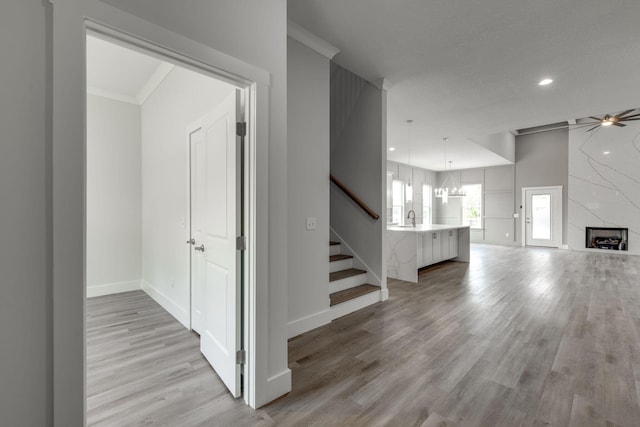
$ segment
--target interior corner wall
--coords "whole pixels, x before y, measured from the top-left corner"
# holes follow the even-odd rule
[[[87,293],[88,297],[139,289],[141,274],[141,141],[140,106],[97,96],[89,95],[87,99],[87,222],[86,261]]]
[[[329,322],[329,256],[329,187],[330,125],[329,114],[330,60],[293,39],[288,37],[288,94],[287,98],[288,120],[288,151],[287,155],[288,171],[288,247],[294,249],[289,252],[288,275],[288,316],[289,336],[294,336]],[[316,219],[316,229],[306,230],[306,220],[309,216]]]
[[[142,161],[142,286],[145,291],[188,328],[190,317],[189,246],[185,243],[189,238],[188,230],[189,176],[188,162],[189,158],[189,148],[187,140],[187,126],[215,108],[234,89],[231,85],[180,67],[175,67],[148,98],[141,109]]]
[[[522,225],[525,215],[522,209],[522,187],[529,187],[552,186],[563,185],[563,236],[562,243],[567,245],[567,239],[569,226],[568,215],[568,207],[569,177],[568,173],[569,153],[568,149],[569,131],[564,129],[526,135],[516,136],[516,143],[515,212],[521,216],[516,220],[516,245],[522,245]]]
[[[0,396],[1,424],[9,426],[51,426],[53,417],[52,368],[52,225],[51,202],[52,198],[51,177],[51,47],[50,40],[51,8],[40,1],[5,0],[0,7],[0,51],[3,57],[0,72],[0,213],[0,270],[2,274],[0,292]]]
[[[589,132],[582,129],[572,130],[569,135],[569,151],[568,232],[567,244],[571,249],[592,251],[607,254],[620,253],[640,255],[640,167],[640,127],[637,122],[631,122],[625,127],[612,127]],[[628,251],[623,252],[586,249],[585,227],[603,227],[628,228]]]
[[[331,161],[330,165],[331,173],[373,210],[382,216],[384,206],[381,189],[386,185],[381,178],[386,165],[382,164],[381,147],[383,143],[382,130],[383,115],[387,112],[382,110],[383,102],[381,90],[358,76],[332,62],[331,69]],[[332,184],[330,188],[331,228],[348,244],[367,266],[371,273],[382,280],[383,242],[382,229],[380,223],[370,217],[343,192]]]

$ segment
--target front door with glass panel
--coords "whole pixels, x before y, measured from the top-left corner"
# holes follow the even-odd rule
[[[561,247],[562,241],[562,187],[539,187],[535,188],[523,188],[523,194],[525,217],[524,229],[525,245],[530,246]]]

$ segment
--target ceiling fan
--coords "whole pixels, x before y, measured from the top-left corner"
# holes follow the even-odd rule
[[[600,127],[607,127],[612,125],[620,127],[624,127],[627,125],[621,122],[629,121],[640,120],[640,113],[632,114],[637,109],[630,109],[615,115],[611,115],[607,114],[601,118],[591,116],[588,118],[596,121],[594,122],[584,122],[577,124],[581,127],[586,127],[592,125],[596,125],[586,130],[591,131]]]

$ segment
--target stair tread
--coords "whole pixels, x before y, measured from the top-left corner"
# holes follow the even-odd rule
[[[366,294],[380,290],[380,287],[368,284],[363,284],[358,286],[337,292],[330,294],[330,307],[356,298]]]
[[[364,270],[353,268],[349,268],[351,269],[347,269],[334,272],[330,273],[329,281],[331,282],[355,276],[366,273],[366,271]]]
[[[332,255],[329,257],[329,261],[332,262],[344,260],[353,258],[353,256],[349,255],[338,254],[336,255]]]
[[[339,245],[340,245],[340,242],[332,241],[330,241],[329,244],[330,246]]]

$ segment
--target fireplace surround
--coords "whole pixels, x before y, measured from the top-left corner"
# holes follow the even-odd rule
[[[602,227],[585,227],[585,241],[586,248],[609,250],[619,250],[628,251],[628,228]]]

